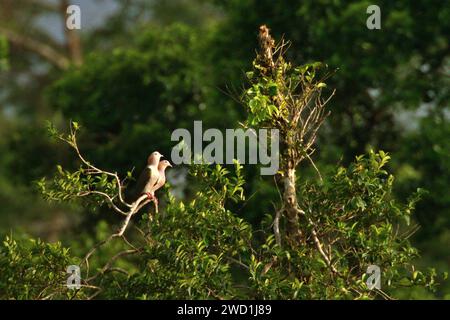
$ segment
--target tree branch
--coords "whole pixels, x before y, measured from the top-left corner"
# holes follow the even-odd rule
[[[129,273],[124,270],[119,268],[111,268],[111,265],[118,259],[123,256],[134,254],[140,252],[141,249],[129,249],[131,250],[126,250],[118,253],[111,258],[103,267],[98,273],[91,277],[86,279],[86,283],[88,283],[93,280],[94,280],[99,276],[103,274],[108,271],[115,270],[122,273],[127,274]]]
[[[115,211],[119,212],[121,214],[126,216],[128,214],[122,210],[114,204],[113,199],[107,194],[103,192],[97,191],[93,190],[95,191],[88,191],[80,193],[77,194],[78,197],[83,197],[88,196],[92,194],[97,194],[102,196],[106,198]]]
[[[7,29],[3,27],[0,27],[0,33],[4,35],[11,42],[16,45],[22,47],[35,53],[39,55],[54,65],[63,70],[67,70],[70,65],[70,60],[66,56],[50,46],[25,35],[19,34],[11,30]]]
[[[311,233],[312,237],[317,249],[325,261],[327,265],[331,270],[334,274],[338,273],[335,267],[332,265],[330,257],[329,258],[323,249],[323,246],[321,242],[315,229],[315,225],[311,218],[306,216],[306,214],[302,209],[298,208],[299,213],[303,215],[307,220],[311,227]]]
[[[88,252],[84,258],[82,263],[86,264],[87,268],[87,277],[89,274],[89,258],[102,246],[109,242],[115,238],[119,237],[123,237],[124,233],[128,226],[132,216],[136,213],[143,207],[151,201],[153,201],[148,199],[147,195],[143,195],[137,199],[132,205],[129,211],[126,215],[126,217],[118,231],[116,233],[112,234],[107,238],[103,240],[98,243]]]
[[[78,157],[82,162],[82,163],[88,167],[87,173],[92,174],[105,174],[109,176],[114,178],[118,189],[118,193],[119,201],[124,205],[132,209],[132,205],[124,201],[122,184],[119,177],[117,173],[112,173],[98,168],[93,165],[86,160],[82,155],[79,149],[76,138],[76,129],[73,128],[72,121],[70,124],[70,140],[66,140],[65,138],[59,138],[64,141],[68,142],[75,150]]]

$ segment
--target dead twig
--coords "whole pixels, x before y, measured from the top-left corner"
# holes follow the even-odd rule
[[[312,237],[317,249],[327,265],[331,270],[333,273],[337,274],[338,272],[334,266],[331,262],[331,258],[326,254],[323,248],[323,246],[316,231],[314,222],[312,221],[310,217],[306,216],[306,214],[302,209],[298,208],[298,212],[305,217],[310,225],[311,229],[311,233]]]
[[[111,266],[115,261],[121,257],[128,255],[135,254],[141,251],[141,249],[132,249],[130,250],[126,250],[118,253],[111,258],[102,268],[98,273],[93,276],[86,279],[86,283],[88,283],[94,280],[99,276],[107,272],[112,270]],[[127,274],[129,273],[122,269],[119,272]]]

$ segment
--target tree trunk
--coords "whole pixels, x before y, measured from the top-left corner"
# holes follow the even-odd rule
[[[284,149],[282,160],[283,175],[282,179],[283,191],[283,205],[287,223],[286,229],[288,242],[292,245],[295,245],[301,242],[302,236],[299,226],[299,209],[296,191],[296,164],[293,147],[295,145],[289,133],[285,133],[282,146]]]
[[[295,169],[293,168],[287,170],[286,174],[283,178],[283,187],[284,185],[283,200],[286,214],[287,222],[287,234],[290,239],[296,242],[300,240],[299,222],[298,215],[298,204],[297,200],[295,183],[296,179]]]
[[[70,59],[75,65],[80,66],[83,62],[82,46],[80,36],[77,30],[69,30],[66,26],[66,11],[69,4],[67,0],[61,0],[61,13],[63,18],[64,24],[64,31],[66,39],[66,45]]]

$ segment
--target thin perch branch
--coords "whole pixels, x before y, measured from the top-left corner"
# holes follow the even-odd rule
[[[92,194],[97,194],[102,196],[106,198],[111,206],[113,207],[113,209],[123,215],[127,215],[127,213],[122,210],[114,204],[113,199],[107,194],[103,192],[97,191],[93,190],[95,191],[90,191],[82,192],[77,194],[78,197],[83,197],[88,196]]]
[[[148,199],[147,195],[143,195],[137,199],[132,205],[128,213],[126,213],[126,217],[118,231],[116,233],[112,234],[107,238],[103,240],[98,243],[88,252],[84,258],[82,263],[86,264],[87,268],[87,277],[89,274],[89,258],[102,246],[109,242],[115,238],[119,237],[123,237],[124,234],[128,226],[132,216],[136,213],[152,200]]]

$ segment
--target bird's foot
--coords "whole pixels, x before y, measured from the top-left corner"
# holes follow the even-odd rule
[[[148,200],[153,200],[155,197],[152,193],[148,192],[144,194],[148,195],[147,196]]]

